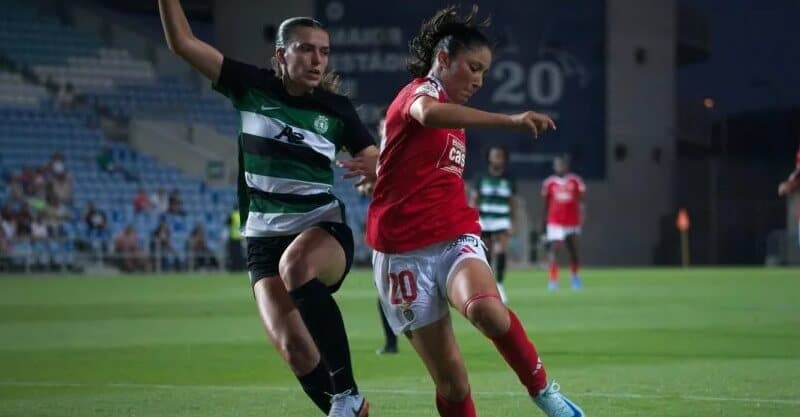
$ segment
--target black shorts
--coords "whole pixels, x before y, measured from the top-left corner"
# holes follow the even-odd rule
[[[491,239],[493,236],[502,234],[506,234],[510,231],[507,229],[502,229],[504,230],[488,231],[482,231],[481,234],[481,238],[484,239]]]
[[[280,259],[287,248],[299,234],[269,237],[246,237],[247,249],[247,265],[252,286],[262,278],[275,277],[279,276],[279,265]],[[346,263],[343,275],[334,285],[327,288],[334,294],[341,286],[345,277],[349,272],[353,263],[354,251],[354,241],[351,229],[345,223],[329,222],[319,222],[312,227],[320,227],[336,239],[344,250]]]

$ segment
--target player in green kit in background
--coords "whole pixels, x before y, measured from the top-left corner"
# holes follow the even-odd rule
[[[515,180],[507,174],[508,153],[507,149],[501,146],[492,146],[487,153],[487,173],[478,177],[471,194],[471,205],[478,209],[482,230],[481,237],[488,251],[488,257],[494,270],[497,283],[497,288],[503,302],[507,304],[508,298],[503,283],[506,266],[506,253],[511,235],[514,233],[517,218],[518,206]]]

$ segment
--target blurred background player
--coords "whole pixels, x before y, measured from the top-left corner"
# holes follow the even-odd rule
[[[511,235],[514,233],[518,211],[515,182],[506,172],[508,157],[508,150],[501,146],[492,146],[487,153],[487,173],[478,177],[474,185],[474,189],[471,194],[471,205],[478,209],[482,231],[481,237],[487,249],[487,254],[496,277],[498,291],[504,304],[508,302],[508,298],[503,286],[504,275],[506,267],[506,252]]]
[[[542,192],[543,200],[543,219],[548,251],[549,271],[549,278],[548,289],[552,291],[557,289],[559,272],[557,254],[557,248],[564,241],[570,256],[571,284],[573,289],[580,289],[582,284],[579,274],[579,266],[578,238],[585,218],[585,205],[583,201],[583,196],[586,191],[586,187],[582,179],[577,175],[570,173],[568,156],[555,157],[553,164],[554,173],[543,182]]]
[[[800,144],[795,157],[795,167],[787,179],[779,184],[778,191],[779,196],[788,196],[800,188]],[[800,196],[798,196],[797,207],[796,206],[798,221],[798,245],[800,245]]]

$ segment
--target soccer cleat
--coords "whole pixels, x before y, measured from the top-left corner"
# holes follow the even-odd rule
[[[548,284],[548,290],[552,292],[558,290],[558,281],[549,281]]]
[[[503,286],[501,283],[497,283],[497,289],[500,296],[501,302],[502,300],[503,304],[508,304],[508,298]]]
[[[532,398],[533,402],[549,417],[585,417],[586,415],[583,410],[560,393],[560,385],[554,381],[547,385],[538,395]]]
[[[333,395],[331,399],[331,406],[328,417],[368,417],[369,413],[369,404],[364,397],[358,394],[352,394],[352,390],[347,390],[341,393]]]
[[[582,287],[582,281],[579,276],[576,275],[572,277],[571,281],[571,285],[573,290],[580,290]]]
[[[398,353],[398,349],[397,345],[386,345],[376,351],[376,354],[379,355],[392,354],[396,354]]]

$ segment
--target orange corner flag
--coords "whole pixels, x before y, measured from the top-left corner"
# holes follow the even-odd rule
[[[690,222],[687,210],[683,208],[679,210],[676,222],[676,225],[679,231],[687,231],[690,227]]]

